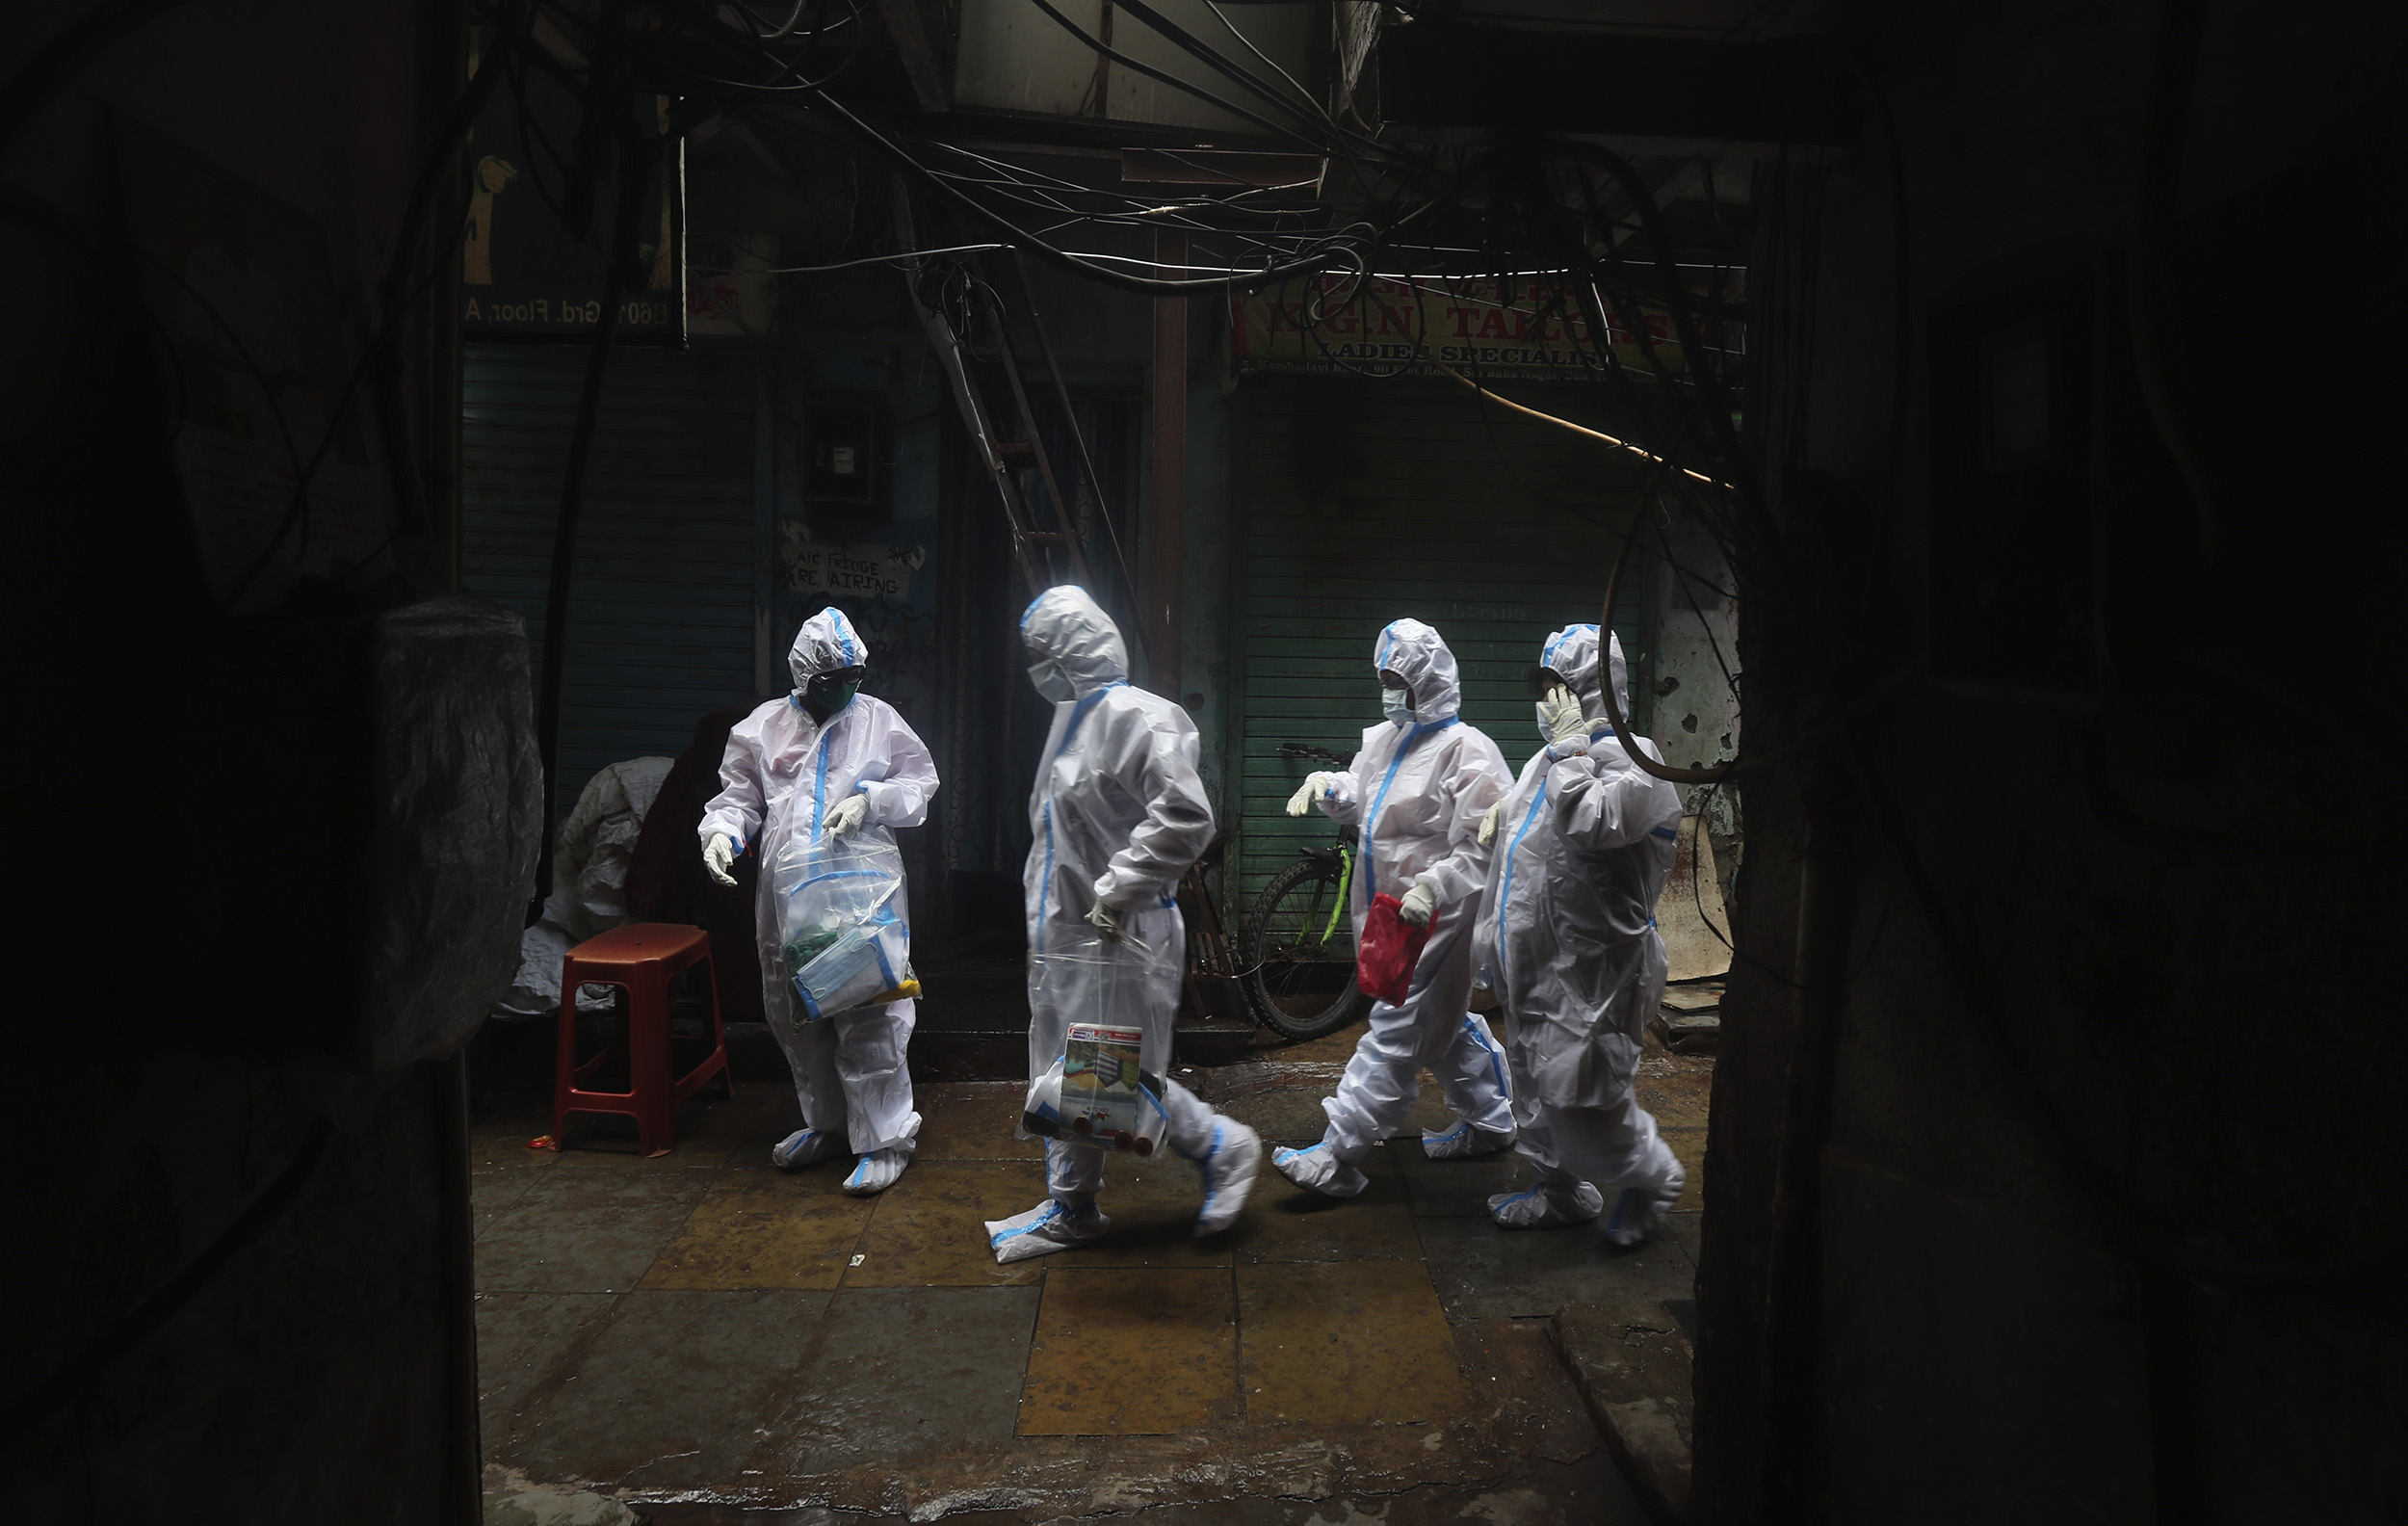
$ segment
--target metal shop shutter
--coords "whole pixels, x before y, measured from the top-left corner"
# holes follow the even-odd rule
[[[1463,670],[1465,720],[1488,733],[1516,771],[1538,746],[1527,678],[1549,630],[1597,618],[1612,556],[1645,482],[1640,472],[1598,444],[1481,403],[1453,382],[1279,378],[1248,385],[1243,427],[1246,505],[1237,894],[1244,907],[1305,843],[1327,843],[1336,828],[1318,812],[1292,821],[1284,802],[1315,764],[1279,756],[1281,742],[1304,742],[1350,754],[1379,712],[1371,653],[1377,631],[1392,618],[1412,615],[1439,628]],[[1636,692],[1645,691],[1653,628],[1649,575],[1622,593],[1616,620]],[[1590,396],[1522,386],[1514,395],[1588,423],[1595,406]]]
[[[689,746],[695,722],[712,708],[753,701],[756,512],[754,445],[758,362],[749,355],[619,349],[611,357],[576,548],[563,682],[558,814],[566,815],[591,775],[610,763],[640,755],[677,755]],[[465,356],[462,582],[466,592],[497,599],[524,616],[538,683],[553,534],[587,355],[584,346],[470,345]]]

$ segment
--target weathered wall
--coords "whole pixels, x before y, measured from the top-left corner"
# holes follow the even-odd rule
[[[1645,694],[1633,696],[1634,723],[1664,750],[1666,760],[1677,767],[1710,767],[1737,756],[1741,740],[1742,671],[1739,642],[1740,626],[1732,576],[1714,539],[1684,516],[1663,529],[1669,555],[1656,561],[1654,681]],[[1734,896],[1744,833],[1739,785],[1684,785],[1684,810],[1704,817],[1726,907]]]
[[[2143,278],[2166,306],[2169,359],[2227,522],[2212,547],[2138,392],[2127,308],[2143,130],[2163,7],[1840,5],[1869,90],[1864,148],[1774,188],[1787,228],[1750,275],[1759,297],[1819,261],[1783,320],[1754,327],[1769,386],[1751,410],[1793,555],[1744,590],[1751,741],[1837,727],[1834,741],[1748,790],[1749,856],[1710,1154],[1698,1386],[1698,1507],[1712,1520],[2381,1520],[2408,1499],[2369,1459],[2402,1431],[2401,1201],[2408,1183],[2408,1037],[2382,951],[2399,919],[2402,562],[2395,476],[2403,157],[2395,92],[2408,35],[2386,7],[2209,4],[2166,264]],[[2030,671],[1967,671],[1942,640],[1983,572],[1950,561],[1964,522],[1997,508],[1956,487],[1973,468],[1941,351],[1957,316],[2058,291],[2085,354],[2067,416],[2083,434],[2060,502],[2090,598],[2074,633],[2080,675],[2043,674],[2035,653],[2063,635],[2029,621]]]
[[[7,857],[39,877],[15,924],[21,967],[7,1022],[8,1082],[15,1105],[0,1457],[13,1516],[27,1520],[473,1521],[477,1484],[464,1124],[456,1065],[431,1061],[372,1078],[358,1062],[366,799],[363,619],[450,582],[450,518],[440,493],[369,561],[349,568],[323,560],[330,545],[375,543],[385,532],[320,504],[298,556],[326,577],[271,612],[233,618],[213,604],[196,549],[223,526],[184,513],[161,421],[176,408],[154,364],[145,267],[129,239],[111,144],[124,122],[181,145],[317,224],[331,270],[334,339],[352,355],[379,326],[377,295],[420,160],[430,101],[456,87],[457,13],[413,0],[326,8],[294,0],[210,0],[146,21],[72,80],[1,150],[0,276],[20,298],[0,314],[0,482],[11,746],[5,763]],[[422,329],[399,347],[409,431],[397,444],[438,472],[449,455],[424,423],[448,378]],[[0,72],[11,78],[61,26],[92,6],[20,7],[0,35]],[[221,931],[196,959],[194,928]]]
[[[969,448],[954,400],[895,267],[872,265],[778,276],[774,326],[760,345],[769,363],[764,423],[776,444],[766,481],[777,544],[798,529],[815,541],[904,544],[924,557],[902,598],[839,599],[873,644],[873,690],[896,703],[932,747],[945,781],[930,830],[903,838],[916,881],[934,887],[950,864],[975,876],[1002,876],[1016,906],[1019,860],[1026,851],[1025,788],[1049,716],[1028,688],[1013,634],[1026,595],[1016,583],[995,494]],[[1082,411],[1132,571],[1142,581],[1149,557],[1152,303],[1031,257],[1027,273],[1066,382]],[[776,143],[774,168],[733,133],[697,146],[694,224],[739,237],[773,236],[780,265],[831,264],[893,247],[895,180],[839,153]],[[1222,388],[1222,303],[1209,295],[1191,301],[1182,693],[1203,734],[1206,784],[1219,799],[1227,661],[1232,397]],[[801,413],[815,397],[875,397],[894,425],[889,513],[866,516],[803,502],[798,486]],[[782,651],[798,622],[826,600],[787,591],[772,566],[773,687],[784,685]],[[1045,422],[1060,410],[1031,331],[1017,323],[1013,332],[1033,403]],[[985,242],[988,232],[921,204],[915,235],[929,247]],[[1109,609],[1123,605],[1100,527],[1089,523],[1091,580]],[[1145,238],[1094,229],[1076,239],[1081,250],[1141,255]],[[1056,474],[1075,501],[1086,496],[1066,434],[1048,439]],[[1023,300],[1008,255],[988,253],[982,268],[1016,313]],[[1110,164],[1052,159],[1052,169],[1114,184]],[[924,918],[982,915],[924,893]],[[1008,393],[998,386],[986,404],[1017,434]],[[1003,890],[974,883],[962,892],[975,901]]]

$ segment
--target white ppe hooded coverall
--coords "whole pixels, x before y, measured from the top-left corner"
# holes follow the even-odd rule
[[[1071,697],[1058,700],[1029,803],[1033,844],[1023,876],[1030,961],[1030,1075],[1035,1079],[1061,1058],[1071,1023],[1103,1021],[1141,1030],[1140,1084],[1165,1115],[1164,1142],[1199,1170],[1205,1196],[1195,1231],[1207,1234],[1236,1219],[1260,1160],[1260,1141],[1251,1129],[1220,1115],[1166,1075],[1184,967],[1185,932],[1173,898],[1178,881],[1215,837],[1215,823],[1197,768],[1199,733],[1181,706],[1127,683],[1126,650],[1116,626],[1083,589],[1063,585],[1042,592],[1023,617],[1021,633],[1031,654],[1067,679]],[[998,1260],[1010,1261],[1096,1238],[1109,1224],[1093,1199],[1102,1180],[1106,1150],[1101,1145],[1047,1139],[1048,1201],[1027,1213],[986,1225]],[[1117,916],[1118,941],[1103,939],[1088,915],[1100,902]]]
[[[1585,623],[1556,632],[1542,648],[1541,665],[1570,684],[1590,723],[1587,742],[1553,743],[1529,760],[1499,816],[1478,926],[1478,958],[1506,1013],[1520,1152],[1537,1171],[1541,1186],[1490,1200],[1497,1221],[1510,1227],[1536,1227],[1595,1220],[1616,1188],[1606,1233],[1625,1245],[1645,1236],[1682,1193],[1685,1172],[1634,1095],[1634,1078],[1647,1021],[1662,997],[1668,963],[1652,912],[1674,861],[1683,806],[1676,787],[1640,770],[1606,718],[1601,679],[1627,697],[1625,663],[1617,640],[1608,637],[1610,674],[1601,674],[1598,627]],[[1661,750],[1643,737],[1636,744],[1661,763]]]
[[[1471,924],[1491,851],[1478,842],[1479,822],[1510,783],[1510,774],[1495,742],[1458,717],[1461,694],[1456,662],[1438,631],[1417,619],[1401,618],[1384,627],[1374,643],[1374,667],[1403,678],[1412,696],[1410,725],[1383,721],[1368,727],[1349,769],[1332,775],[1318,802],[1331,819],[1360,828],[1361,855],[1352,878],[1351,911],[1358,941],[1374,895],[1403,896],[1418,881],[1435,897],[1428,936],[1401,1004],[1374,1003],[1367,1032],[1324,1109],[1329,1123],[1321,1144],[1274,1157],[1281,1171],[1306,1185],[1347,1196],[1362,1189],[1354,1163],[1405,1123],[1419,1093],[1417,1070],[1426,1066],[1440,1079],[1455,1125],[1425,1142],[1432,1150],[1462,1154],[1467,1132],[1493,1149],[1510,1141],[1515,1127],[1505,1056],[1485,1021],[1466,1010],[1474,970]]]
[[[860,692],[821,724],[805,709],[800,696],[818,674],[866,665],[866,645],[845,615],[830,607],[805,620],[788,654],[796,693],[761,706],[731,729],[720,769],[721,789],[707,807],[697,832],[703,845],[725,833],[741,848],[758,838],[761,867],[755,915],[766,1016],[792,1066],[806,1130],[780,1147],[780,1164],[797,1164],[840,1152],[910,1151],[920,1126],[905,1058],[917,1004],[908,998],[805,1021],[783,963],[781,914],[772,881],[779,851],[795,839],[816,840],[825,832],[828,815],[851,795],[864,797],[869,812],[854,836],[892,842],[893,829],[923,825],[939,780],[928,748],[891,705]],[[907,886],[898,892],[892,908],[908,928]]]

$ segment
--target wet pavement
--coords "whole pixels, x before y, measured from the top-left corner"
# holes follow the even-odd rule
[[[1303,1194],[1266,1168],[1237,1226],[1200,1241],[1189,1232],[1201,1194],[1186,1163],[1113,1159],[1101,1199],[1113,1230],[1099,1244],[1008,1267],[995,1265],[981,1222],[1027,1209],[1043,1197],[1040,1146],[1011,1138],[1021,1089],[1009,1081],[921,1084],[921,1151],[898,1185],[874,1200],[841,1194],[851,1157],[782,1174],[768,1164],[769,1145],[800,1123],[790,1089],[751,1081],[734,1100],[689,1102],[673,1153],[647,1161],[616,1120],[579,1119],[563,1153],[526,1147],[549,1123],[539,1101],[500,1108],[475,1130],[482,1414],[489,1487],[576,1485],[621,1498],[652,1521],[1050,1520],[1109,1513],[1174,1521],[1643,1521],[1565,1364],[1554,1317],[1570,1304],[1660,1305],[1690,1297],[1709,1060],[1656,1057],[1640,1092],[1691,1171],[1690,1198],[1653,1243],[1619,1252],[1592,1228],[1504,1234],[1485,1218],[1485,1197],[1525,1181],[1513,1156],[1432,1163],[1411,1134],[1373,1152],[1370,1192],[1348,1202]],[[1309,1143],[1351,1034],[1180,1078],[1277,1143]],[[1429,1086],[1416,1126],[1446,1120]]]

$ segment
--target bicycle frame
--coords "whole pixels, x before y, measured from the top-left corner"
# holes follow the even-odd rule
[[[1336,895],[1329,918],[1320,937],[1324,945],[1334,936],[1339,918],[1346,913],[1349,894],[1354,856],[1347,844],[1342,839],[1337,849],[1342,868]]]

